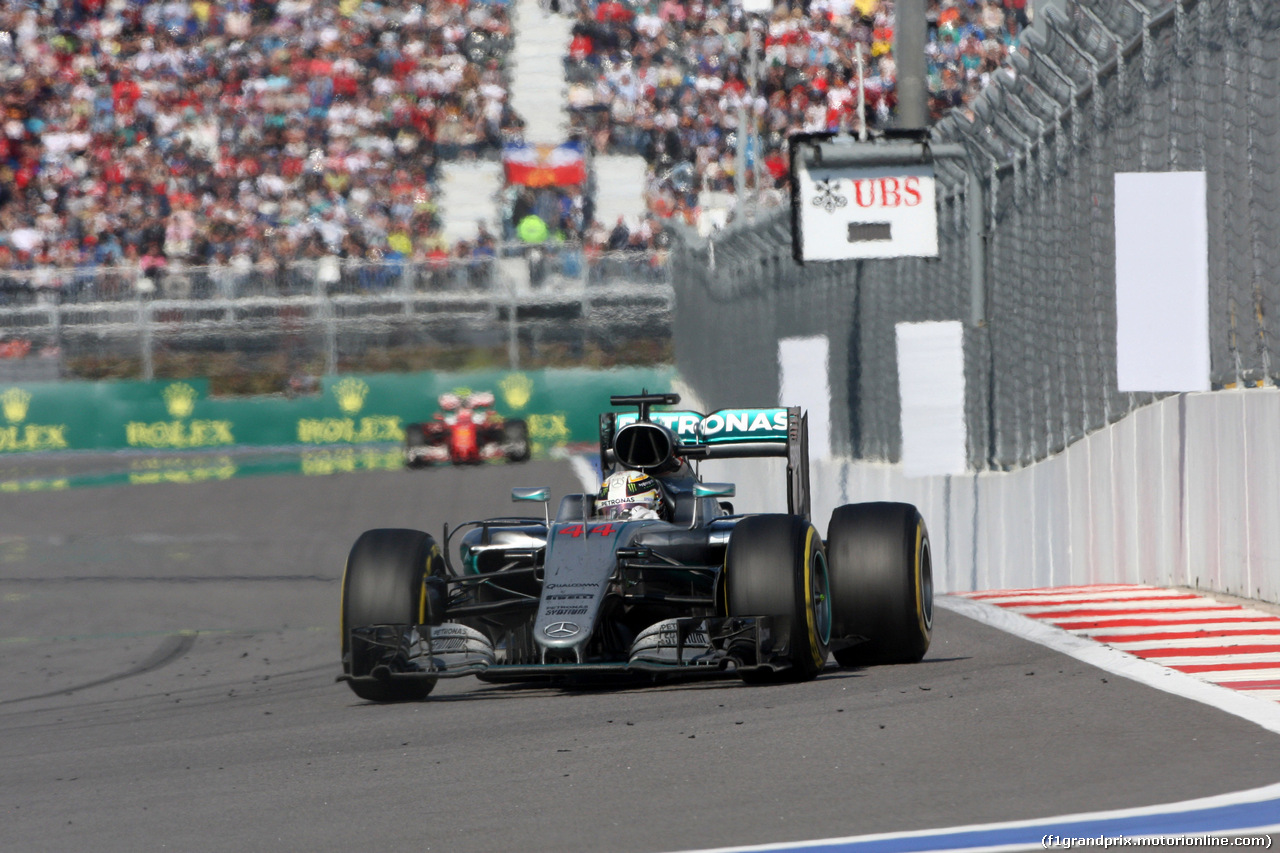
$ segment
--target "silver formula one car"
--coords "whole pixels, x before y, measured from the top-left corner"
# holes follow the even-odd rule
[[[350,551],[341,589],[342,680],[362,699],[381,702],[423,699],[441,678],[474,675],[487,682],[647,679],[733,673],[750,683],[808,680],[820,673],[830,654],[841,667],[920,661],[930,644],[932,615],[931,555],[926,525],[914,505],[860,502],[835,509],[823,539],[810,520],[807,419],[798,408],[722,410],[709,414],[652,410],[680,402],[674,393],[611,397],[612,405],[635,410],[601,415],[600,462],[605,474],[623,470],[654,480],[661,505],[638,519],[603,514],[603,494],[563,495],[553,519],[545,488],[515,488],[513,500],[543,503],[540,516],[493,518],[444,527],[442,540],[415,529],[375,529],[361,535]],[[703,482],[693,466],[703,459],[768,456],[787,458],[788,514],[738,514],[725,499],[734,496],[733,484]]]

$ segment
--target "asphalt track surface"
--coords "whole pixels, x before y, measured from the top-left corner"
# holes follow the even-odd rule
[[[471,679],[444,681],[423,704],[364,704],[340,683],[336,624],[342,563],[353,539],[369,526],[413,526],[437,532],[442,521],[511,513],[510,486],[549,485],[556,496],[579,488],[567,463],[532,463],[521,466],[300,477],[273,476],[193,484],[106,487],[0,496],[0,849],[16,851],[412,850],[648,853],[952,826],[1159,804],[1280,782],[1280,739],[1249,722],[1113,675],[939,608],[933,647],[921,665],[826,671],[813,683],[751,688],[731,679],[638,689],[565,690],[486,685]]]

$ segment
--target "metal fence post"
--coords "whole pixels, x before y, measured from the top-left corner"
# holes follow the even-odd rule
[[[513,371],[519,370],[520,365],[517,314],[518,306],[515,290],[516,288],[514,280],[504,276],[508,296],[507,311],[507,336],[509,368]]]
[[[153,334],[152,323],[152,307],[149,301],[140,299],[138,303],[138,320],[141,330],[142,380],[151,382],[154,378]]]

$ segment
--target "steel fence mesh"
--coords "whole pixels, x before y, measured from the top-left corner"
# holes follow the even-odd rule
[[[687,381],[712,408],[747,403],[777,393],[776,341],[791,336],[826,334],[830,340],[834,430],[839,450],[860,458],[897,461],[901,453],[894,324],[927,320],[966,320],[967,419],[972,467],[1002,469],[1028,464],[1152,401],[1156,395],[1117,391],[1114,205],[1114,175],[1121,172],[1204,170],[1208,187],[1211,377],[1214,388],[1274,384],[1272,316],[1280,291],[1280,85],[1280,7],[1264,0],[1079,0],[1037,22],[1031,48],[975,102],[972,119],[953,114],[933,127],[935,141],[964,143],[984,189],[987,263],[984,305],[971,308],[969,286],[968,180],[959,168],[938,164],[940,258],[796,264],[789,260],[789,219],[782,211],[754,223],[737,223],[705,244],[686,238],[674,257],[677,359]]]

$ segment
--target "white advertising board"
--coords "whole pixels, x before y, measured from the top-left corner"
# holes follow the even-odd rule
[[[901,408],[902,464],[905,476],[914,477],[965,473],[967,466],[967,432],[965,416],[965,392],[963,326],[959,321],[900,323],[895,326]]]
[[[799,406],[808,413],[810,458],[815,460],[829,458],[831,451],[831,399],[829,373],[829,340],[824,334],[810,337],[784,338],[778,341],[779,381],[779,406]]]
[[[1206,178],[1204,172],[1172,172],[1164,173],[1119,173],[1115,175],[1115,223],[1117,335],[1117,387],[1121,392],[1182,392],[1210,390],[1210,364]]]
[[[884,167],[797,167],[802,261],[832,261],[868,258],[938,257],[936,190],[933,168],[928,165],[895,165]]]

